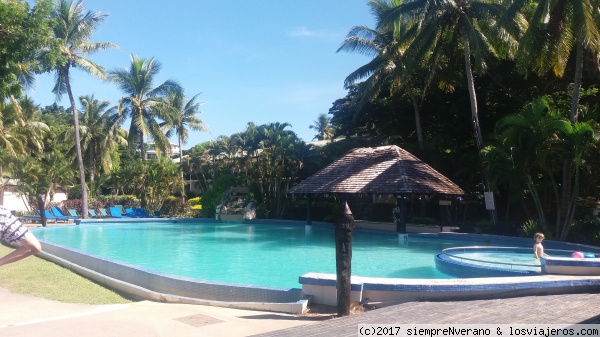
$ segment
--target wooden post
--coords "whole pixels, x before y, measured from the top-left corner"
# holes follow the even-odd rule
[[[313,195],[309,194],[307,196],[307,225],[312,225],[312,196]]]
[[[393,211],[393,216],[396,226],[396,230],[397,232],[402,234],[406,234],[406,227],[405,206],[404,197],[402,196],[397,196],[397,206]]]
[[[351,278],[352,241],[354,228],[354,219],[346,201],[342,201],[341,213],[340,213],[336,222],[335,227],[336,254],[337,294],[337,308],[338,316],[346,316],[350,314]]]

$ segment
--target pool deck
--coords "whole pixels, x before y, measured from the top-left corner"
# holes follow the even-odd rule
[[[312,317],[183,304],[169,304],[144,301],[118,305],[92,305],[61,303],[24,295],[13,294],[0,287],[0,335],[4,337],[31,337],[108,336],[114,337],[145,336],[185,337],[190,336],[291,336],[357,336],[357,324],[426,324],[464,324],[553,323],[600,323],[600,294],[579,294],[532,296],[505,299],[439,302],[410,302],[369,311],[342,318]]]
[[[438,302],[411,302],[374,310],[341,318],[335,318],[322,322],[260,334],[254,336],[270,337],[283,336],[289,337],[320,336],[356,336],[358,324],[518,324],[548,324],[575,323],[596,324],[600,323],[600,308],[597,304],[600,299],[600,294],[568,294],[566,295],[526,296],[517,298],[485,300]]]

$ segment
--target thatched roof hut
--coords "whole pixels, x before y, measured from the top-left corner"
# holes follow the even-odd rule
[[[384,146],[373,148],[356,148],[291,189],[290,194],[334,194],[338,193],[349,194],[430,194],[463,195],[464,191],[449,179],[416,157],[398,146]]]

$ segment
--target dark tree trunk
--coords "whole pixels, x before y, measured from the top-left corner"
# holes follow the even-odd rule
[[[40,194],[38,194],[37,197],[37,204],[40,215],[41,218],[40,218],[42,226],[45,227],[46,227],[47,221],[45,210],[44,196]]]
[[[351,212],[346,202],[343,200],[340,214],[336,222],[335,227],[336,255],[337,293],[337,310],[338,316],[345,316],[350,315],[351,279],[352,242],[354,227],[354,220]]]

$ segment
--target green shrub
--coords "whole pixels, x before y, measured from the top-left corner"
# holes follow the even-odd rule
[[[170,196],[165,199],[161,208],[160,213],[162,217],[166,217],[183,218],[191,216],[191,210],[189,204],[179,197]]]
[[[201,197],[202,203],[202,217],[214,218],[217,206],[221,201],[224,192],[230,187],[236,185],[236,178],[232,175],[222,175],[216,179],[214,183],[212,188],[203,193]]]
[[[188,199],[188,203],[190,206],[192,210],[202,210],[201,197],[196,197],[194,198]]]
[[[529,219],[531,220],[526,220],[521,226],[520,230],[520,234],[522,237],[526,237],[533,238],[533,237],[536,232],[540,232],[541,230],[540,226],[537,220]]]

